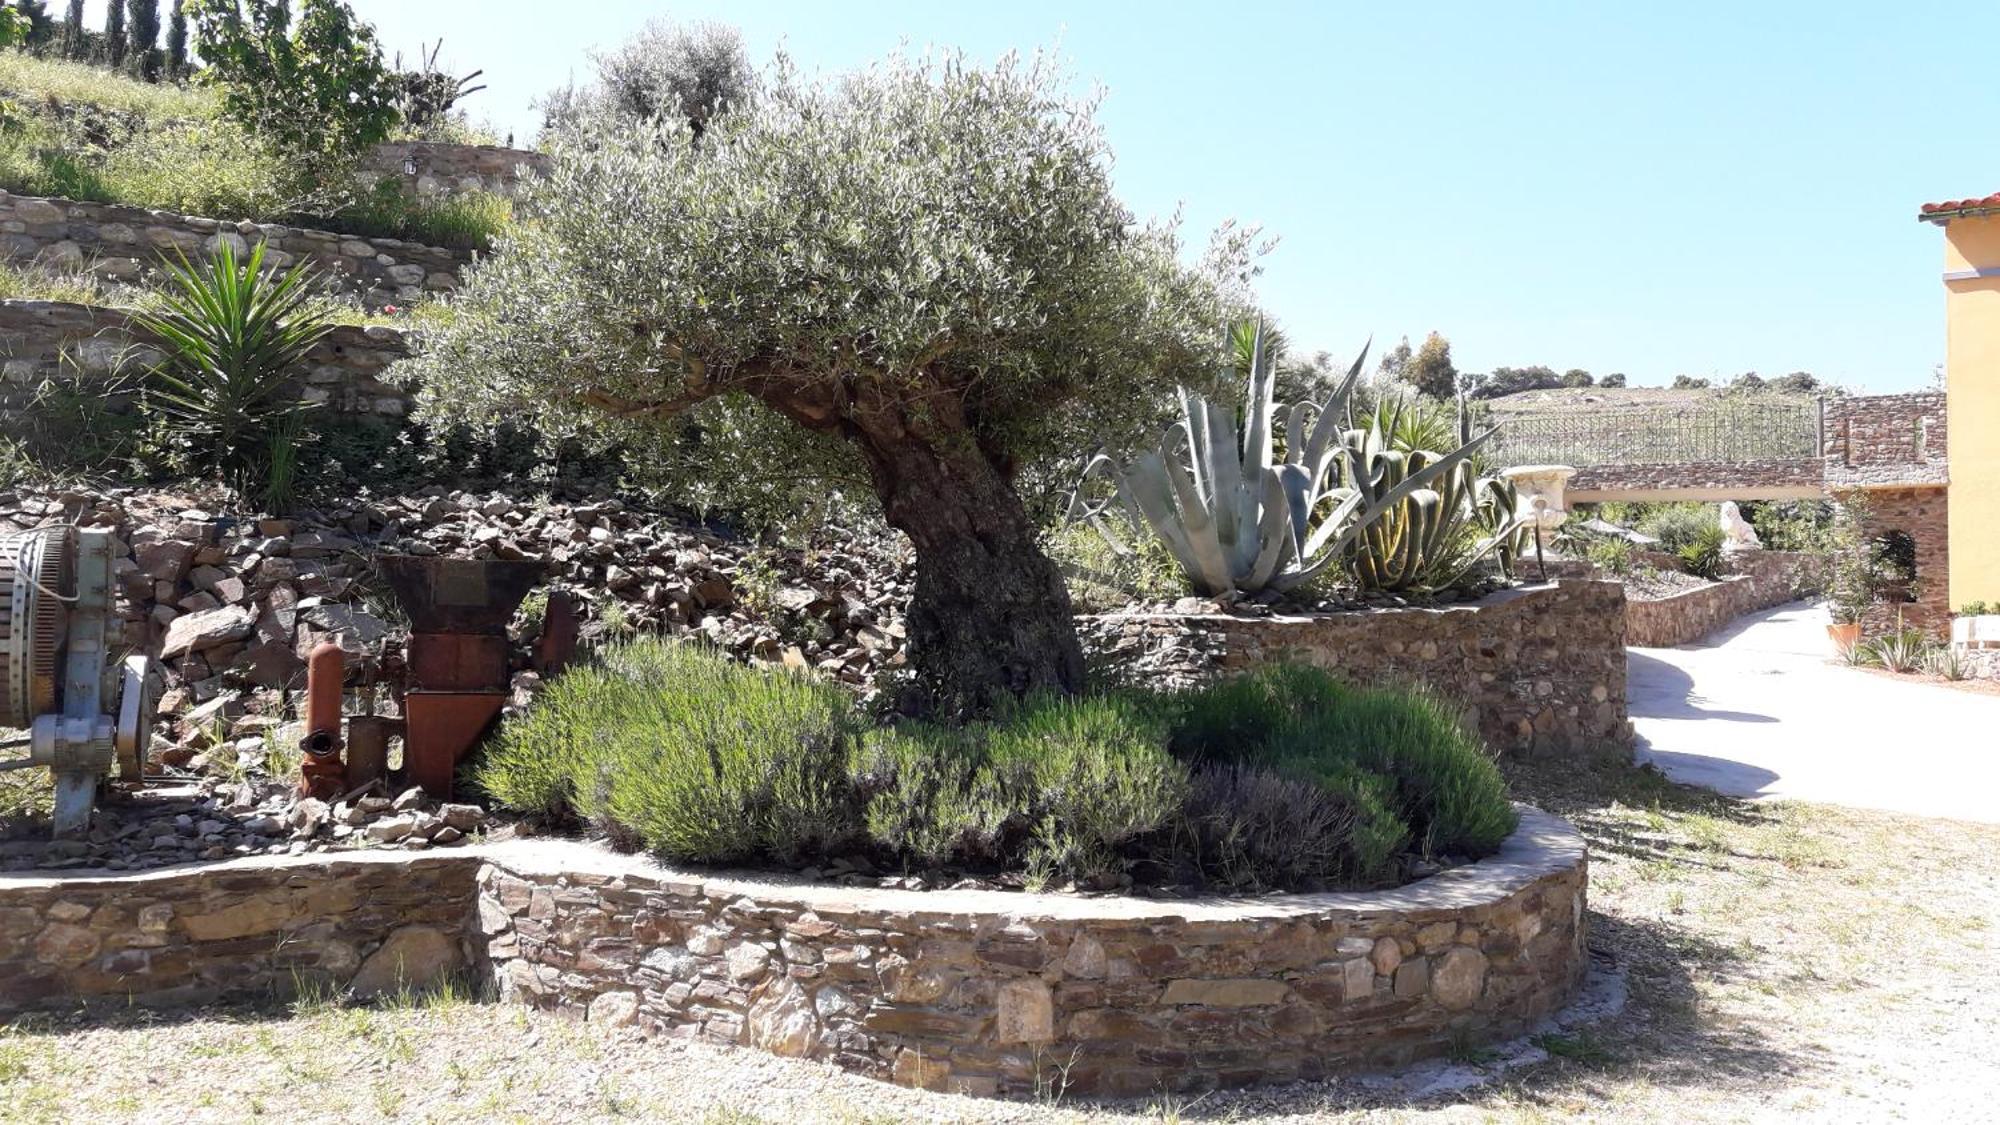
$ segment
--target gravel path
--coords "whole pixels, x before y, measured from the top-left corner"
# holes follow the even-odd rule
[[[1674,779],[1743,797],[1796,799],[2000,824],[2000,757],[1991,750],[2000,740],[2000,697],[1849,667],[1835,660],[1822,608],[1796,603],[1749,616],[1706,645],[1629,650],[1631,708],[1642,760],[1652,762]]]

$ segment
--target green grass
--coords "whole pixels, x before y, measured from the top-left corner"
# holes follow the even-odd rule
[[[155,120],[212,118],[218,112],[218,100],[211,91],[192,86],[144,83],[104,68],[75,62],[34,57],[21,51],[0,51],[0,94],[26,106],[34,104],[93,105],[124,113],[141,115]]]
[[[381,237],[391,237],[442,248],[487,250],[512,218],[512,202],[505,197],[482,193],[470,193],[426,199],[412,199],[387,182],[361,201],[317,220],[327,230]]]
[[[407,199],[393,182],[357,197],[344,170],[304,166],[216,112],[216,102],[206,91],[143,84],[95,67],[5,53],[0,58],[0,94],[10,97],[0,115],[0,188],[13,193],[145,207],[228,220],[269,221],[459,249],[487,249],[512,216],[505,198],[476,194],[433,200]]]
[[[0,839],[39,831],[45,827],[52,809],[53,787],[48,771],[43,769],[0,770]],[[0,740],[8,740],[19,736],[22,732],[0,728]],[[5,751],[9,759],[20,756],[21,751]]]

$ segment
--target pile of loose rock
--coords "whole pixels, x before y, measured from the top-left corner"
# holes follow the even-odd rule
[[[370,790],[333,802],[300,796],[294,784],[267,777],[248,777],[233,783],[212,775],[192,784],[157,786],[130,792],[112,791],[103,803],[88,835],[78,839],[51,840],[42,835],[0,843],[0,870],[96,868],[135,870],[200,860],[213,861],[262,854],[301,854],[307,851],[392,847],[419,850],[517,833],[519,825],[493,823],[477,804],[431,802],[420,789],[410,788],[392,799]]]
[[[701,637],[745,661],[812,669],[866,693],[904,660],[904,614],[911,574],[905,548],[885,537],[829,528],[809,550],[768,549],[611,500],[573,505],[432,489],[278,519],[231,511],[220,496],[192,491],[0,491],[0,535],[61,522],[113,528],[119,540],[114,563],[124,646],[157,657],[165,677],[150,764],[154,769],[188,777],[269,777],[296,764],[305,656],[328,640],[347,651],[351,686],[368,685],[383,714],[394,714],[405,624],[372,560],[383,553],[546,562],[546,587],[568,590],[579,607],[586,642],[637,631]],[[517,668],[526,669],[537,596],[516,624]],[[251,845],[224,835],[194,852]],[[328,811],[333,829],[362,827]],[[203,812],[191,808],[182,814],[199,826]],[[413,824],[410,836],[435,841]]]

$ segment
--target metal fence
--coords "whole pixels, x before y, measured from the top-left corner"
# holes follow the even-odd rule
[[[1578,467],[1623,464],[1722,463],[1819,457],[1821,440],[1821,404],[1813,400],[1724,400],[1653,407],[1620,407],[1498,416],[1490,420],[1500,426],[1489,457],[1502,465],[1563,464]]]

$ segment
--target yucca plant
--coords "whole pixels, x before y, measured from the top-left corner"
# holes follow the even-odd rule
[[[1220,598],[1288,591],[1308,582],[1341,559],[1362,530],[1462,463],[1493,435],[1487,432],[1376,491],[1343,486],[1343,480],[1367,478],[1345,443],[1352,391],[1366,359],[1366,347],[1325,403],[1300,402],[1280,409],[1274,402],[1276,355],[1261,325],[1251,330],[1246,363],[1241,331],[1232,334],[1233,369],[1247,377],[1246,405],[1240,427],[1237,412],[1182,390],[1183,419],[1167,430],[1159,446],[1122,465],[1102,451],[1088,461],[1071,508],[1072,518],[1090,520],[1119,553],[1130,550],[1105,515],[1119,504],[1134,528],[1150,528],[1174,556],[1198,592]],[[1097,482],[1110,482],[1109,494],[1088,498]]]
[[[331,329],[326,308],[318,301],[314,274],[303,262],[280,274],[264,271],[265,246],[259,242],[241,262],[230,243],[223,239],[208,262],[195,266],[183,255],[165,265],[167,281],[154,308],[135,312],[134,323],[163,342],[167,358],[150,373],[147,403],[186,439],[197,468],[213,473],[242,494],[281,503],[290,491],[290,456],[301,431],[301,415],[313,406],[294,395],[291,384],[311,350]]]
[[[1900,626],[1894,630],[1864,643],[1861,647],[1866,650],[1865,662],[1879,666],[1888,671],[1901,674],[1923,670],[1931,655],[1932,647],[1922,631],[1913,627]]]

